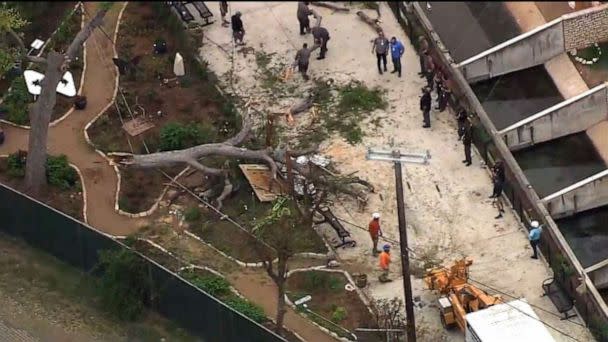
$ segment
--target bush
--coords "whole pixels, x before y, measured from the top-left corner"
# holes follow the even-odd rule
[[[24,177],[25,173],[26,162],[27,156],[27,152],[23,151],[19,151],[9,155],[7,159],[8,169],[8,175],[12,177],[20,178]]]
[[[125,249],[119,250],[106,250],[99,253],[99,262],[96,267],[102,271],[102,275],[99,284],[102,305],[109,312],[122,320],[131,321],[136,320],[144,312],[144,302],[146,298],[151,292],[151,284],[147,275],[145,262],[132,251]]]
[[[201,214],[200,210],[196,207],[189,207],[185,212],[184,217],[187,222],[194,222],[200,219],[201,218]]]
[[[262,308],[245,299],[238,297],[234,297],[229,299],[225,302],[226,305],[248,317],[254,321],[258,323],[263,323],[267,321],[267,318]]]
[[[66,155],[60,155],[58,156],[49,156],[47,159],[46,170],[47,180],[50,185],[56,186],[62,189],[68,189],[72,187],[76,184],[78,177],[76,170],[69,165]]]
[[[230,294],[231,294],[230,285],[224,278],[215,275],[201,276],[197,275],[194,271],[191,271],[184,273],[184,278],[185,278],[194,285],[199,288],[211,295],[217,298],[222,298]]]
[[[382,90],[378,88],[371,89],[371,90],[361,83],[357,82],[352,82],[352,83],[341,89],[339,93],[340,97],[338,108],[341,113],[352,112],[356,113],[363,112],[370,112],[376,109],[385,109],[388,105],[383,96]]]
[[[213,140],[214,132],[213,128],[210,127],[192,123],[185,125],[175,122],[170,122],[161,128],[160,137],[160,148],[162,151],[177,150],[186,148],[209,142]]]
[[[23,76],[19,76],[13,80],[10,87],[11,89],[5,96],[2,105],[7,110],[7,120],[20,125],[25,125],[29,123],[28,110],[31,97],[27,90],[27,86]]]
[[[337,323],[341,322],[346,319],[347,315],[347,312],[345,308],[343,307],[336,307],[332,313],[331,320],[332,322]]]

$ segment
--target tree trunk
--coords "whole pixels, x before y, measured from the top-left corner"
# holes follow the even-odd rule
[[[28,152],[25,177],[26,187],[27,191],[33,194],[38,194],[42,186],[46,184],[47,137],[49,124],[56,102],[56,89],[63,76],[62,68],[64,61],[64,55],[53,51],[48,54],[45,77],[41,82],[42,90],[38,100],[30,108],[29,114],[31,127],[28,144]]]
[[[109,8],[99,10],[88,24],[80,30],[70,45],[66,53],[62,54],[54,51],[49,52],[45,62],[46,62],[45,78],[41,81],[41,93],[38,99],[31,107],[29,112],[31,129],[30,130],[28,144],[28,153],[25,178],[27,192],[34,195],[38,194],[42,186],[46,184],[47,141],[49,124],[56,102],[56,89],[70,61],[74,60],[78,52],[84,43],[96,28],[101,25],[106,14]],[[19,42],[22,47],[24,42]]]
[[[279,253],[279,258],[277,268],[277,276],[276,283],[278,290],[277,310],[276,325],[275,331],[278,335],[282,335],[284,321],[284,317],[286,312],[285,303],[285,287],[287,271],[287,255]]]

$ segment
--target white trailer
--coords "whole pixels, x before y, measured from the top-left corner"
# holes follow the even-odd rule
[[[465,338],[465,342],[555,342],[545,325],[540,320],[532,308],[525,299],[519,299],[507,303],[497,304],[485,309],[476,312],[470,313],[465,316],[466,325]]]

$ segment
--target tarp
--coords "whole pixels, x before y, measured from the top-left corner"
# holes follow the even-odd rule
[[[185,74],[184,63],[183,58],[179,53],[176,53],[174,64],[174,68],[173,70],[175,75],[179,77],[180,76],[184,76]]]

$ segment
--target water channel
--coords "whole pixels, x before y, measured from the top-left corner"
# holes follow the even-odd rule
[[[431,8],[425,11],[435,30],[451,54],[455,61],[460,62],[469,58],[520,34],[520,28],[502,2],[431,2]],[[541,198],[605,169],[606,165],[599,156],[585,132],[581,132],[527,148],[514,153],[515,158],[526,175],[530,183]],[[498,130],[506,127],[564,100],[542,65],[502,76],[472,85],[473,90],[492,121]],[[559,228],[583,265],[589,266],[608,257],[608,250],[600,248],[608,242],[608,231],[602,227],[602,223],[608,222],[608,206],[557,221]]]

